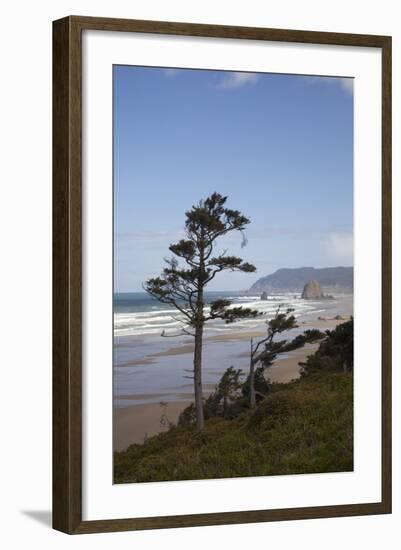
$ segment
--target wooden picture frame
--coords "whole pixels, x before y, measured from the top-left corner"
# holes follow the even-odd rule
[[[391,513],[391,37],[381,36],[195,24],[71,16],[53,22],[53,311],[53,528],[70,534],[245,523]],[[126,32],[289,42],[294,43],[355,46],[380,49],[382,58],[382,447],[382,496],[379,502],[298,508],[210,513],[190,515],[82,521],[82,189],[81,138],[82,116],[82,47],[81,38],[83,30],[122,31]]]

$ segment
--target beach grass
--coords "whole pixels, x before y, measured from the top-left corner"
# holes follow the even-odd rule
[[[204,431],[198,432],[191,426],[174,426],[168,431],[149,438],[142,444],[131,445],[124,451],[114,453],[114,483],[125,483],[201,479],[210,479],[251,476],[281,475],[353,471],[353,373],[330,372],[324,371],[315,373],[286,384],[273,384],[271,393],[252,410],[247,410],[232,420],[217,417],[206,420]]]

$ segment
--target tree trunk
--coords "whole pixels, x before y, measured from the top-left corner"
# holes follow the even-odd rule
[[[196,417],[196,427],[198,431],[202,430],[204,426],[203,392],[202,387],[202,357],[203,335],[204,320],[203,311],[204,306],[203,295],[205,276],[205,264],[204,257],[205,249],[203,232],[202,232],[199,244],[199,270],[197,284],[198,291],[196,301],[195,326],[195,338],[194,361],[194,386]]]
[[[204,426],[203,396],[202,385],[202,351],[203,329],[203,325],[197,325],[195,332],[195,339],[194,362],[194,393],[195,397],[196,419],[196,424],[197,430],[202,430]]]
[[[251,344],[250,365],[250,373],[249,377],[250,389],[250,408],[254,408],[256,405],[255,381],[255,365],[253,359],[253,341],[251,338]]]

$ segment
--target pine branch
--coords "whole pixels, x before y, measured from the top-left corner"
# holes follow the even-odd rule
[[[243,319],[255,318],[262,315],[262,313],[256,310],[252,310],[251,308],[245,308],[243,306],[227,309],[218,317],[224,320],[226,324],[230,324]]]
[[[208,276],[206,282],[208,283],[213,280],[217,273],[225,270],[245,272],[251,273],[256,271],[256,267],[249,263],[244,261],[240,258],[233,256],[225,256],[223,254],[208,261],[207,266],[207,270]]]
[[[257,317],[259,313],[248,308],[239,307],[231,308],[231,301],[221,301],[211,305],[210,315],[206,317],[204,313],[204,290],[206,285],[215,278],[217,274],[225,270],[246,272],[250,273],[256,270],[255,266],[235,256],[227,256],[226,250],[217,257],[212,257],[216,239],[233,231],[243,232],[250,220],[238,211],[226,207],[227,197],[215,192],[186,212],[185,231],[185,237],[177,242],[170,245],[169,250],[176,256],[165,260],[166,264],[160,276],[148,280],[143,287],[149,294],[161,302],[172,306],[184,316],[184,326],[191,327],[202,327],[207,320],[220,318],[227,323],[232,323],[240,319]],[[181,333],[194,337],[193,331],[182,328]],[[164,337],[172,337],[181,335],[167,335],[163,332]],[[178,259],[182,260],[181,266]]]

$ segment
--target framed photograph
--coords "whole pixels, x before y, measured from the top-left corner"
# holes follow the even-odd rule
[[[391,37],[71,16],[54,22],[53,113],[54,249],[53,528],[71,534],[391,513]]]

